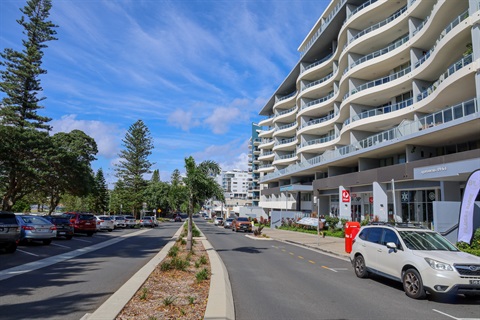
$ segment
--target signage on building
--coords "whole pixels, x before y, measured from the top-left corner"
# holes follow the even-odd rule
[[[372,204],[373,204],[373,197],[369,197],[369,203]]]
[[[350,202],[350,192],[347,190],[342,190],[342,202]]]

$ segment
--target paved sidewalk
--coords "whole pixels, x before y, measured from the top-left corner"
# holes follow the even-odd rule
[[[331,237],[327,236],[323,238],[316,235],[307,233],[283,230],[266,227],[262,230],[262,234],[266,235],[270,238],[275,240],[282,241],[295,244],[322,251],[344,258],[348,259],[349,254],[345,252],[345,239],[343,238]]]

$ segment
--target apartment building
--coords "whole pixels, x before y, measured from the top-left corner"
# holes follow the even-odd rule
[[[257,123],[252,123],[252,128],[251,137],[248,146],[249,150],[248,157],[248,170],[251,175],[249,182],[249,192],[247,196],[248,200],[246,204],[248,206],[254,207],[258,207],[259,203],[260,195],[260,186],[259,181],[260,177],[259,168],[259,159],[261,156],[261,150],[257,147],[261,144],[261,140],[258,136],[261,128]]]
[[[453,209],[458,210],[467,179],[472,172],[480,168],[480,114],[479,110],[480,78],[480,0],[333,0],[299,47],[300,59],[258,114],[266,117],[260,122],[258,170],[262,187],[259,205],[269,212],[282,210],[310,214],[328,214],[359,221],[368,217],[378,216],[380,220],[413,221],[431,226],[434,219],[458,221],[458,216],[448,217]]]

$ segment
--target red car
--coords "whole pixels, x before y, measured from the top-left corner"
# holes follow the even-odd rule
[[[73,225],[75,233],[83,233],[90,237],[96,232],[96,219],[94,215],[89,213],[71,212],[67,212],[62,215],[63,217],[67,217]]]

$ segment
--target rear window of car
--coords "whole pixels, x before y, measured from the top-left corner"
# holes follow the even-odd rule
[[[96,218],[92,215],[88,214],[80,214],[79,217],[80,220],[93,220]]]
[[[105,216],[99,216],[98,218],[102,219],[103,220],[108,220],[106,221],[112,220],[111,217]]]
[[[126,219],[136,219],[132,216],[125,216]]]
[[[69,219],[63,218],[57,218],[47,217],[49,218],[45,218],[55,224],[68,224],[70,223]]]
[[[245,221],[248,222],[249,221],[248,218],[240,217],[236,219],[238,220],[236,221],[240,221],[245,222]]]
[[[51,222],[41,217],[33,216],[21,216],[20,218],[24,223],[33,224],[50,224]]]
[[[16,217],[15,219],[15,215],[7,213],[0,213],[0,224],[17,224]]]

